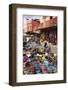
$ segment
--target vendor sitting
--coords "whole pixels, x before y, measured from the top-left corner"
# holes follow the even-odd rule
[[[44,46],[45,50],[45,52],[50,53],[51,49],[50,45],[48,44],[50,43],[45,42]]]

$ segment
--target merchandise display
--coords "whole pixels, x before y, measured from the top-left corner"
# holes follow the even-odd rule
[[[39,40],[38,43],[31,39],[32,40],[28,40],[26,43],[23,48],[24,48],[23,61],[23,70],[24,74],[40,74],[44,73],[42,74],[47,73],[56,73],[57,71],[57,54],[55,53],[51,53],[51,48],[48,44],[50,43],[46,42],[48,43],[44,42],[46,43],[42,42],[42,45]]]

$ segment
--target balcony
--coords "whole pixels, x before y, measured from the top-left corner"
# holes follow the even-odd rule
[[[57,17],[52,19],[51,19],[42,23],[41,22],[38,28],[39,29],[47,28],[50,27],[57,26]]]

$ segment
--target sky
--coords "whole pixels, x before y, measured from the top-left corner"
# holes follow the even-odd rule
[[[31,19],[39,19],[43,16],[37,15],[23,15],[24,20]]]

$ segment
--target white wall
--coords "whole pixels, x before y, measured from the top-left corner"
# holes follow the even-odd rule
[[[43,85],[31,86],[27,86],[21,87],[23,86],[17,87],[12,87],[8,85],[8,77],[9,63],[9,40],[8,42],[9,38],[9,10],[8,12],[9,8],[9,4],[14,3],[18,3],[25,4],[23,3],[28,4],[34,4],[47,5],[62,6],[66,6],[68,11],[68,0],[0,0],[0,90],[23,90],[21,89],[26,90],[36,90],[34,89],[42,90],[40,89],[45,90],[54,90],[52,89],[59,90],[67,90],[68,88],[68,83],[64,84],[59,84],[47,85]],[[67,16],[68,16],[68,12],[67,11]],[[68,20],[68,19],[67,17],[67,22]],[[67,28],[68,30],[68,25]],[[67,63],[68,65],[68,60]],[[68,82],[68,77],[67,80]],[[67,33],[68,35],[68,32]],[[68,39],[68,36],[67,37]],[[68,66],[67,67],[68,69]]]

